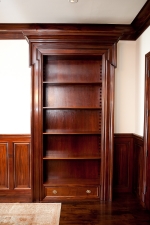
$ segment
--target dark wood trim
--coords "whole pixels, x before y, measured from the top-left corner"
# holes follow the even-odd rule
[[[150,119],[149,121],[150,115],[150,87],[149,89],[150,81],[150,52],[148,52],[145,56],[145,94],[144,113],[144,168],[143,177],[144,181],[143,186],[143,198],[145,202],[147,208],[150,209]]]
[[[135,31],[135,39],[137,39],[146,29],[150,24],[150,0],[148,0],[140,11],[131,24],[131,25],[134,29]]]
[[[104,34],[108,37],[113,34],[117,34],[118,40],[136,40],[144,31],[150,24],[150,0],[148,0],[141,10],[135,18],[132,23],[128,25],[124,24],[88,24],[90,25],[82,24],[40,24],[36,23],[30,24],[11,24],[5,23],[7,24],[1,23],[0,26],[0,40],[19,39],[24,39],[23,32],[28,32],[26,31],[40,33],[44,31],[45,32],[49,31],[50,32],[54,32],[63,34],[67,35],[69,34],[76,35],[80,34],[81,30],[83,32],[89,32],[94,34],[94,35],[98,32],[100,32]]]
[[[0,142],[5,141],[24,141],[28,142],[29,140],[29,143],[31,139],[31,135],[29,134],[0,134]]]
[[[131,25],[113,24],[112,25],[108,24],[99,24],[101,25],[94,24],[90,25],[78,24],[79,25],[73,24],[0,24],[0,40],[19,39],[24,39],[24,36],[21,34],[24,32],[30,32],[35,33],[39,32],[41,35],[41,32],[46,32],[48,31],[52,33],[53,32],[60,32],[65,35],[72,34],[70,33],[78,35],[78,31],[84,31],[82,32],[88,31],[86,32],[90,31],[90,33],[94,33],[99,32],[104,33],[107,37],[111,34],[116,33],[118,37],[118,40],[135,40],[135,30]]]

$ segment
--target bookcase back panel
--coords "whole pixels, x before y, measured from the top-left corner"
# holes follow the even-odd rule
[[[48,60],[48,58],[45,58],[44,76],[43,80],[46,81],[53,82],[51,83],[68,82],[100,82],[102,79],[102,71],[101,60],[56,60]]]
[[[46,171],[47,172],[43,174],[45,183],[46,181],[53,179],[99,179],[100,177],[100,164],[99,160],[83,160],[77,159],[79,160],[65,160],[67,161],[61,160],[50,160],[52,161],[46,160],[44,162],[44,171]]]
[[[102,104],[102,87],[97,84],[98,85],[65,85],[61,86],[57,85],[55,86],[51,86],[49,83],[44,89],[44,100],[45,98],[44,105],[46,107],[93,107],[102,107],[101,102]]]
[[[46,135],[44,138],[44,156],[52,156],[57,158],[58,157],[100,157],[101,155],[100,148],[101,150],[101,136],[99,135]]]
[[[101,130],[101,110],[100,110],[94,109],[96,110],[46,110],[44,113],[44,132],[63,132],[61,131],[68,132],[81,132],[79,131],[86,132],[100,132]]]

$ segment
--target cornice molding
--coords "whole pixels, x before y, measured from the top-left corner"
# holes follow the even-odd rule
[[[40,24],[36,23],[32,24],[4,24],[0,23],[0,40],[19,39],[24,39],[24,35],[22,34],[32,33],[33,37],[35,35],[46,35],[50,34],[52,35],[57,33],[59,36],[59,34],[64,35],[80,35],[87,34],[94,35],[94,36],[98,34],[110,36],[117,35],[118,40],[136,40],[144,31],[150,24],[150,0],[148,0],[135,18],[132,23],[128,25],[122,24],[68,24]]]

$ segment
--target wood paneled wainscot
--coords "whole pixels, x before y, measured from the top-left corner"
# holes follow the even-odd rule
[[[132,192],[132,186],[133,168],[132,164],[133,160],[133,135],[131,134],[115,134],[114,139],[114,177],[113,181],[114,189],[115,192]]]
[[[143,171],[144,165],[144,142],[143,137],[140,136],[132,133],[125,134],[121,133],[123,134],[115,134],[114,137],[114,175],[113,182],[114,192],[117,193],[123,192],[130,193],[135,193],[141,201],[141,202],[145,202],[144,201],[143,195],[145,191],[143,187],[144,187],[144,181],[143,177],[144,169]]]
[[[30,135],[0,135],[0,202],[31,202],[31,158],[30,139]]]

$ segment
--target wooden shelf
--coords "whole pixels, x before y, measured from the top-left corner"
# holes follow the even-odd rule
[[[43,107],[43,109],[48,110],[102,110],[102,108],[100,107]]]
[[[62,83],[64,82],[56,83],[55,83],[47,81],[43,81],[43,84],[56,85],[54,86],[68,85],[97,85],[97,86],[102,84],[102,81],[98,82],[66,82]]]
[[[91,131],[87,132],[83,131],[74,132],[70,132],[62,130],[57,130],[59,131],[53,130],[50,132],[44,132],[43,135],[100,135],[101,133],[101,131],[97,131],[89,132]]]
[[[91,160],[95,159],[93,160],[101,159],[101,157],[99,156],[91,156],[93,155],[89,156],[66,156],[54,155],[56,156],[52,155],[54,156],[47,156],[43,157],[43,160]]]
[[[50,180],[48,180],[42,184],[46,187],[47,186],[64,186],[68,185],[66,186],[72,185],[80,186],[91,185],[89,186],[94,185],[99,185],[99,181],[100,183],[99,179],[76,179],[78,178],[74,179],[56,179],[50,178]]]

